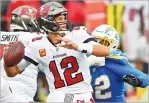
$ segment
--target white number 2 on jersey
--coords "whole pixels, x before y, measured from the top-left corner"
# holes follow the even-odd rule
[[[95,98],[98,99],[104,99],[111,98],[112,95],[111,92],[106,92],[103,94],[101,94],[101,91],[104,90],[108,89],[110,86],[110,81],[108,76],[106,75],[101,75],[100,77],[96,78],[95,82],[95,86],[96,85],[94,89],[95,91],[94,90],[95,96]],[[103,85],[100,85],[101,82],[103,82]]]

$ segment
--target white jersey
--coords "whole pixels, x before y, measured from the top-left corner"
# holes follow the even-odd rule
[[[4,78],[6,79],[13,91],[16,96],[23,96],[25,99],[25,101],[21,100],[24,102],[33,101],[33,98],[37,90],[37,76],[39,71],[38,66],[36,66],[32,64],[28,67],[21,73],[12,78],[13,77],[9,77],[5,76]],[[28,33],[28,32],[24,35],[20,35],[19,34],[18,41],[20,41],[26,46],[31,42],[37,39],[36,38],[36,37],[40,37],[42,36],[35,33],[34,34],[32,33]]]
[[[80,93],[91,92],[92,90],[92,88],[90,84],[91,80],[91,79],[88,62],[87,59],[86,54],[85,54],[81,52],[70,49],[68,49],[61,47],[57,47],[53,45],[47,37],[43,37],[42,39],[33,43],[30,43],[26,49],[25,50],[25,54],[26,60],[32,60],[32,64],[33,63],[36,65],[40,64],[43,66],[43,70],[45,74],[49,85],[49,89],[51,92],[54,91],[61,91],[64,93]],[[66,38],[71,40],[76,43],[89,42],[91,39],[90,35],[84,30],[74,30],[74,31],[67,34]]]
[[[12,92],[6,80],[2,78],[4,77],[0,76],[1,82],[0,86],[1,84],[0,89],[0,102],[16,102]]]

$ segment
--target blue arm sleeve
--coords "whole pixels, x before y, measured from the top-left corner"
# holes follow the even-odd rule
[[[142,79],[142,86],[140,87],[147,87],[145,86],[149,85],[149,77],[144,73],[140,71],[128,63],[126,64],[120,64],[115,63],[111,64],[109,69],[116,73],[118,75],[122,78],[123,78],[123,76],[127,74],[131,74],[137,77],[138,78]]]

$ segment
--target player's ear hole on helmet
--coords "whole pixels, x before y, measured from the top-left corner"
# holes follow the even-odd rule
[[[54,19],[54,17],[53,16],[49,16],[49,14],[46,18],[48,19],[46,20],[53,21]]]

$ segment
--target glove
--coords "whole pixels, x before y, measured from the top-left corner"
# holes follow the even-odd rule
[[[141,87],[142,83],[142,80],[139,78],[138,78],[131,74],[125,74],[127,75],[123,76],[123,80],[127,83],[135,87]]]

